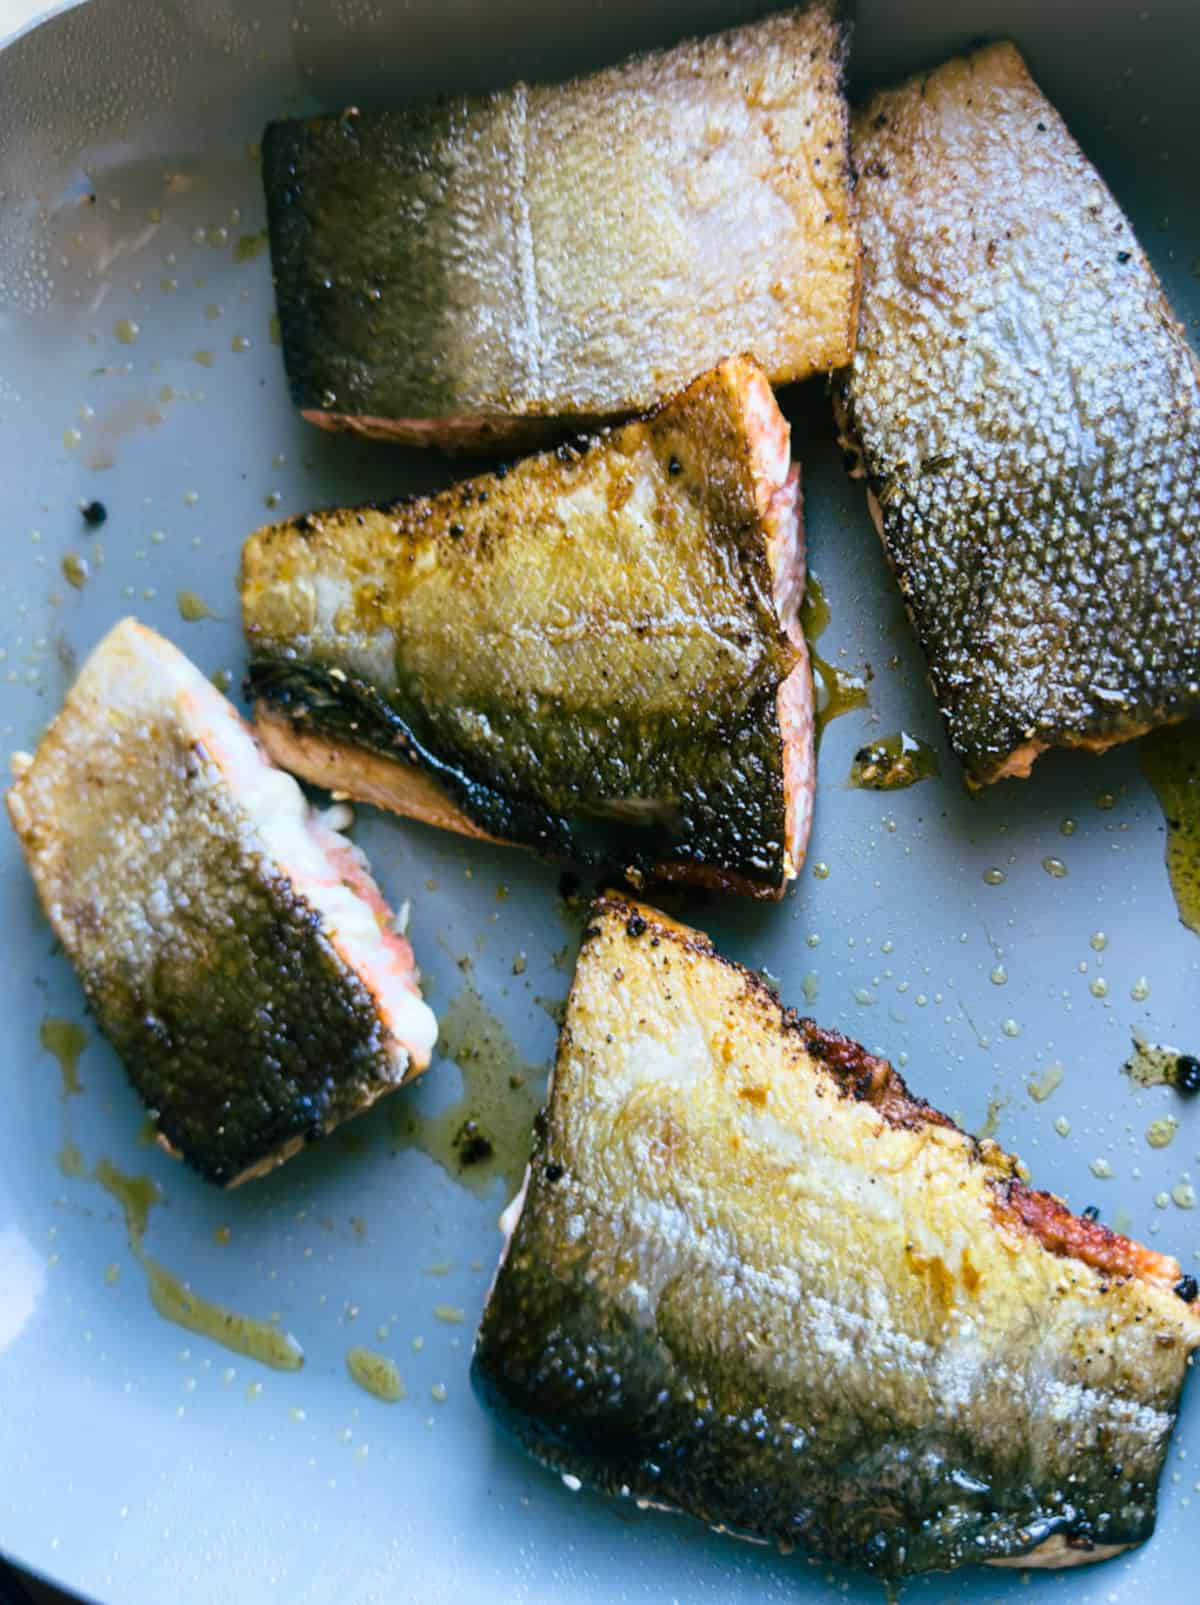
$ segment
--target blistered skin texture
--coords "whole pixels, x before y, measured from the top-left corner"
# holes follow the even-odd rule
[[[362,786],[362,765],[332,771],[273,717],[262,720],[262,737],[279,761],[313,779],[431,820],[561,855],[778,896],[803,859],[811,785],[811,687],[806,675],[787,689],[800,708],[781,729],[780,692],[804,660],[795,614],[804,581],[798,528],[777,512],[777,492],[795,500],[796,482],[788,472],[787,429],[760,370],[746,358],[727,362],[649,418],[435,495],[388,507],[321,513],[267,527],[247,542],[242,565],[243,619],[251,651],[250,686],[263,707],[333,744],[388,758],[414,769],[436,783],[448,805],[439,815],[407,794],[385,798]],[[787,538],[771,534],[781,518]]]
[[[161,640],[127,621],[97,648],[30,766],[10,795],[9,807],[47,914],[82,982],[89,1007],[116,1050],[166,1142],[207,1179],[225,1185],[271,1164],[401,1083],[407,1058],[388,1036],[371,991],[336,951],[320,915],[266,851],[254,817],[206,749],[177,695],[178,661],[204,687],[203,677]]]
[[[861,445],[886,547],[919,634],[953,746],[976,784],[1027,771],[1039,751],[1052,744],[1103,747],[1200,706],[1200,388],[1193,356],[1128,222],[1010,45],[1000,43],[876,97],[855,119],[853,140],[865,256],[859,345],[842,394],[849,434]]]
[[[457,98],[414,109],[273,123],[263,137],[263,165],[283,348],[294,400],[313,420],[423,443],[527,439],[533,426],[557,419],[583,429],[606,417],[644,411],[731,352],[751,350],[779,383],[843,365],[852,351],[859,249],[849,197],[848,116],[841,85],[844,39],[829,9],[820,4],[656,54],[559,86],[513,88],[480,100]]]
[[[537,1127],[524,1198],[478,1333],[472,1373],[477,1394],[541,1461],[600,1489],[689,1513],[713,1524],[893,1576],[983,1561],[1077,1564],[1146,1539],[1189,1355],[1200,1343],[1200,1307],[1174,1292],[1179,1264],[1072,1214],[1058,1200],[1025,1187],[995,1143],[978,1143],[912,1096],[886,1062],[784,1010],[757,977],[716,957],[706,939],[643,906],[608,896],[592,911],[567,1008],[548,1108]]]

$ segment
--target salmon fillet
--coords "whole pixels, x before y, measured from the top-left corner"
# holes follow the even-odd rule
[[[854,118],[853,144],[865,260],[859,349],[838,388],[844,431],[865,465],[876,522],[917,630],[953,747],[974,786],[1028,772],[1038,754],[1054,744],[1100,750],[1200,708],[1200,379],[1185,337],[1127,220],[1010,44],[997,44],[880,94]]]
[[[310,781],[445,828],[654,878],[778,898],[804,861],[813,793],[812,682],[798,612],[805,580],[798,469],[790,463],[790,433],[760,367],[744,357],[723,363],[649,417],[438,493],[391,506],[327,511],[266,527],[247,541],[242,562],[242,604],[258,730],[274,759]]]
[[[479,99],[457,97],[414,108],[271,123],[263,136],[263,169],[283,350],[294,402],[316,424],[417,444],[527,449],[562,427],[578,430],[647,409],[731,352],[752,350],[775,383],[833,370],[849,360],[854,334],[859,254],[848,182],[848,115],[841,84],[845,39],[830,7],[822,3],[650,55],[563,85],[513,88]]]
[[[785,1009],[757,976],[719,957],[706,938],[639,903],[610,894],[592,908],[567,1006],[547,1108],[537,1125],[524,1187],[501,1221],[507,1242],[476,1340],[471,1374],[478,1397],[534,1456],[576,1485],[695,1516],[715,1527],[894,1577],[976,1563],[1065,1566],[1102,1559],[1151,1536],[1158,1485],[1191,1356],[1200,1345],[1200,1301],[1175,1260],[1126,1239],[1026,1185],[1020,1165],[991,1141],[978,1142],[915,1097],[885,1060]]]
[[[293,778],[272,767],[249,728],[192,663],[157,634],[126,618],[96,646],[33,758],[24,761],[6,804],[47,916],[80,977],[89,1006],[155,1119],[160,1141],[211,1181],[228,1187],[264,1172],[428,1066],[437,1026],[419,991],[411,947],[392,927],[391,915],[359,851],[310,809]]]

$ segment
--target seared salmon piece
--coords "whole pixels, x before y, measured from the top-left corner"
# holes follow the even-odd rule
[[[877,525],[918,633],[949,736],[973,786],[1028,773],[1039,752],[1056,745],[1099,750],[1200,710],[1200,376],[1187,340],[1129,223],[1012,46],[998,43],[878,95],[855,117],[853,143],[865,257],[858,350],[838,389],[846,437],[864,463]]]
[[[853,350],[859,247],[850,198],[847,108],[842,88],[845,35],[830,6],[822,3],[649,55],[565,85],[515,87],[481,98],[452,97],[428,106],[273,122],[262,137],[263,169],[283,352],[294,402],[316,424],[412,443],[514,450],[544,444],[548,435],[647,410],[732,351],[753,351],[775,383],[843,366]]]
[[[798,614],[805,578],[798,470],[790,462],[790,432],[760,367],[741,357],[723,363],[648,417],[435,494],[388,506],[326,511],[266,527],[248,540],[242,562],[242,604],[258,730],[273,759],[312,782],[445,828],[625,871],[633,878],[682,881],[777,898],[804,861],[813,794],[812,682]]]
[[[421,997],[413,957],[359,851],[310,808],[294,780],[271,765],[249,727],[195,666],[164,638],[126,618],[97,645],[33,757],[24,760],[6,802],[45,912],[83,984],[87,1002],[156,1122],[160,1142],[213,1182],[228,1187],[263,1173],[428,1066],[437,1024]]]
[[[687,1513],[723,1530],[895,1577],[976,1563],[1063,1567],[1103,1559],[1152,1535],[1157,1489],[1200,1325],[1196,1283],[1173,1259],[1129,1240],[1026,1185],[1020,1165],[991,1141],[978,1142],[913,1095],[887,1062],[784,1008],[758,976],[718,956],[706,938],[640,903],[610,894],[592,908],[566,1010],[551,1087],[522,1189],[501,1220],[507,1241],[476,1340],[471,1373],[477,1395],[512,1435],[553,1471],[618,1497]]]

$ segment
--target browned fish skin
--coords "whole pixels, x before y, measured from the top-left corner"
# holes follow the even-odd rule
[[[862,450],[883,540],[919,635],[951,741],[973,785],[1027,773],[1039,752],[1052,744],[1102,749],[1200,707],[1200,383],[1194,358],[1128,222],[1011,45],[999,43],[879,95],[854,118],[853,143],[865,259],[858,351],[838,393],[848,439]]]
[[[268,1170],[428,1065],[437,1026],[418,992],[411,949],[386,926],[387,910],[355,850],[313,816],[293,779],[268,766],[236,711],[172,645],[129,619],[114,627],[91,655],[33,758],[26,760],[6,802],[47,916],[80,977],[90,1008],[153,1115],[160,1142],[211,1181],[230,1186]]]
[[[276,761],[317,783],[447,828],[653,877],[778,898],[804,859],[813,793],[812,685],[798,613],[805,580],[797,469],[790,465],[789,430],[760,368],[748,357],[726,361],[648,417],[442,492],[392,506],[326,511],[264,528],[246,542],[242,568],[242,602],[261,737]]]
[[[848,115],[841,84],[845,40],[829,5],[816,5],[643,57],[561,86],[517,86],[481,99],[453,98],[419,108],[272,123],[263,136],[263,166],[283,349],[294,401],[313,422],[412,443],[527,449],[564,425],[577,430],[647,409],[731,352],[751,350],[776,383],[839,367],[853,350],[859,250],[849,190]]]
[[[1200,1306],[1176,1261],[1109,1231],[1021,1181],[1015,1160],[914,1098],[888,1062],[784,1009],[758,977],[718,957],[707,939],[642,904],[610,894],[592,909],[567,1007],[548,1106],[540,1120],[524,1188],[501,1222],[509,1238],[478,1334],[471,1376],[479,1397],[532,1453],[558,1473],[764,1540],[895,1576],[982,1562],[1058,1567],[1102,1559],[1151,1535],[1159,1482],[1190,1356],[1200,1345]]]

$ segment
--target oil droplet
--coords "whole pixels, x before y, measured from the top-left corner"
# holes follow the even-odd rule
[[[445,1402],[448,1396],[448,1391],[444,1383],[436,1383],[430,1388],[431,1396],[435,1401],[440,1403]]]
[[[39,1040],[41,1047],[57,1059],[61,1073],[64,1095],[79,1094],[83,1089],[78,1073],[78,1061],[87,1041],[86,1033],[78,1023],[64,1018],[45,1017],[39,1026]]]
[[[120,1266],[114,1262],[109,1264],[106,1268],[105,1273],[105,1280],[107,1284],[112,1285],[118,1281],[120,1276]]]
[[[814,878],[822,880],[827,879],[830,873],[830,868],[827,862],[823,861],[818,861],[814,863],[812,871]]]
[[[1031,1078],[1027,1084],[1027,1090],[1031,1098],[1040,1103],[1048,1099],[1063,1081],[1065,1074],[1064,1065],[1056,1062],[1046,1068],[1040,1078]]]
[[[465,1311],[461,1308],[445,1304],[436,1304],[432,1312],[436,1319],[446,1324],[453,1325],[461,1325],[465,1319]]]
[[[123,1207],[130,1250],[145,1272],[150,1300],[159,1315],[192,1332],[207,1337],[229,1349],[281,1370],[298,1370],[303,1364],[303,1351],[294,1338],[263,1321],[234,1312],[196,1294],[176,1276],[144,1251],[144,1238],[150,1210],[160,1198],[159,1188],[150,1177],[128,1176],[104,1158],[96,1165],[92,1176]]]
[[[86,584],[90,574],[88,560],[79,554],[70,552],[63,556],[60,567],[63,577],[72,587],[78,590],[83,588]]]
[[[277,315],[272,315],[269,322],[269,336],[271,343],[277,346],[281,344],[281,332],[280,321]]]
[[[1173,1186],[1171,1195],[1177,1207],[1184,1209],[1193,1209],[1196,1204],[1196,1194],[1193,1185],[1186,1181],[1182,1181]]]
[[[823,658],[810,648],[810,658],[814,687],[814,734],[818,744],[827,725],[835,719],[857,709],[867,706],[869,700],[866,679],[861,675],[841,669]]]
[[[82,436],[79,430],[73,427],[69,427],[63,431],[62,441],[64,446],[68,451],[76,448],[81,442]]]
[[[266,249],[268,242],[268,234],[265,229],[256,233],[241,235],[234,249],[234,262],[241,263],[251,261],[257,258]]]
[[[802,983],[802,990],[806,1003],[811,1004],[816,1000],[818,994],[819,980],[816,971],[810,971],[805,976]]]
[[[1146,1140],[1149,1145],[1156,1149],[1164,1148],[1170,1145],[1174,1138],[1178,1129],[1178,1121],[1170,1116],[1164,1116],[1152,1122],[1146,1132]]]
[[[178,278],[163,275],[160,279],[160,289],[167,294],[178,290]]]
[[[1071,1132],[1071,1123],[1068,1117],[1064,1115],[1059,1115],[1054,1122],[1054,1129],[1059,1136],[1065,1138]]]
[[[1108,982],[1102,977],[1096,977],[1089,983],[1089,990],[1092,995],[1098,999],[1107,997],[1109,990]]]
[[[208,303],[204,310],[204,315],[206,320],[213,321],[217,320],[221,315],[221,307],[215,303]]]
[[[821,582],[816,575],[810,572],[807,576],[805,593],[800,607],[800,621],[807,640],[811,642],[819,638],[829,624],[832,613]]]
[[[1065,878],[1068,874],[1067,865],[1060,859],[1053,856],[1043,857],[1042,866],[1045,872],[1053,878]]]
[[[1062,835],[1068,837],[1074,835],[1077,829],[1077,820],[1066,816],[1060,823],[1059,830]]]
[[[114,323],[114,333],[119,342],[126,345],[131,345],[136,342],[141,328],[134,320],[123,318]]]
[[[186,621],[195,622],[218,618],[195,591],[182,589],[177,592],[177,607],[180,617]]]
[[[406,1389],[400,1373],[394,1362],[386,1356],[364,1347],[353,1347],[348,1352],[346,1358],[348,1372],[354,1382],[375,1397],[387,1402],[395,1402],[406,1397]]]
[[[1002,1031],[1007,1037],[1014,1038],[1020,1034],[1021,1029],[1018,1023],[1015,1019],[1009,1018],[1003,1021],[1001,1027]]]
[[[214,671],[210,678],[211,682],[217,690],[224,694],[228,693],[233,683],[233,672],[223,667]]]
[[[1103,951],[1108,946],[1108,936],[1102,931],[1096,931],[1090,938],[1090,945],[1093,950],[1099,952]]]
[[[227,1225],[220,1225],[214,1229],[213,1236],[215,1242],[221,1246],[227,1246],[230,1242],[232,1238],[231,1228]]]
[[[998,867],[993,866],[985,870],[982,877],[985,883],[992,886],[1003,884],[1006,880],[1006,875],[1004,871]]]
[[[1106,1158],[1097,1158],[1090,1163],[1090,1169],[1093,1175],[1099,1179],[1110,1179],[1114,1173],[1111,1164]]]
[[[1102,811],[1109,811],[1113,809],[1115,805],[1115,798],[1111,792],[1102,792],[1097,795],[1095,802],[1095,806]]]
[[[214,361],[214,352],[210,349],[195,349],[192,354],[193,361],[206,368],[212,368]]]
[[[251,349],[251,340],[246,335],[236,335],[232,338],[231,345],[231,350],[235,353],[243,353]]]
[[[393,1137],[398,1149],[416,1145],[457,1181],[482,1197],[490,1193],[497,1177],[502,1177],[510,1195],[520,1184],[528,1157],[533,1121],[542,1103],[547,1071],[526,1061],[500,1021],[493,1016],[469,980],[442,1013],[438,1052],[458,1065],[464,1083],[462,1095],[447,1108],[431,1116],[417,1111],[412,1101],[389,1100]]]
[[[999,1127],[1001,1114],[1008,1100],[999,1094],[995,1094],[989,1099],[986,1109],[984,1121],[975,1134],[980,1141],[994,1138]]]
[[[902,730],[881,738],[859,749],[855,755],[848,782],[851,786],[882,791],[903,789],[939,774],[939,767],[935,750],[923,741]]]
[[[1008,979],[1008,974],[1006,968],[1002,965],[997,964],[990,973],[990,979],[992,983],[998,986],[1004,985]]]
[[[59,1170],[64,1176],[75,1179],[85,1177],[87,1173],[86,1163],[81,1150],[75,1142],[67,1140],[56,1157]]]
[[[1200,934],[1200,722],[1195,721],[1161,728],[1139,742],[1139,751],[1144,774],[1158,797],[1167,825],[1166,860],[1168,874],[1181,922]]]

